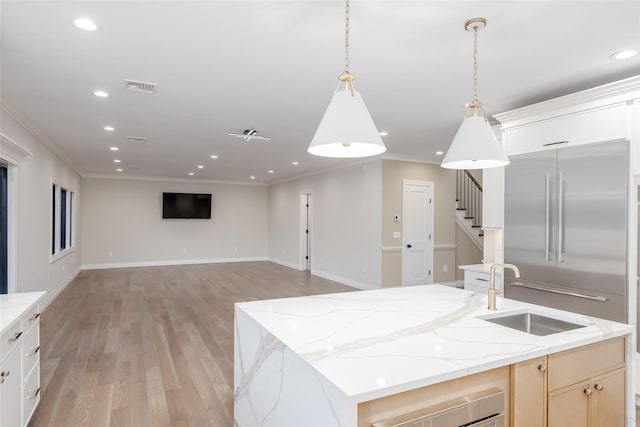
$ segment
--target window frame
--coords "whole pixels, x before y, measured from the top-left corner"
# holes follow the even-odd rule
[[[76,228],[75,219],[76,192],[67,186],[59,184],[53,178],[51,181],[52,188],[51,197],[51,204],[52,208],[50,214],[51,240],[50,263],[53,263],[75,251],[75,226]],[[64,201],[64,207],[61,206]],[[61,223],[64,219],[64,224]]]

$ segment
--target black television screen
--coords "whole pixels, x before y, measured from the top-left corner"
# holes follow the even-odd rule
[[[162,200],[162,219],[211,219],[211,208],[212,194],[170,193],[164,192]]]

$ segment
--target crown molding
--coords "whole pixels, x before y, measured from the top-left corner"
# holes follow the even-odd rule
[[[267,186],[267,183],[224,180],[212,180],[193,178],[166,177],[154,176],[134,176],[118,175],[96,174],[83,174],[81,178],[98,179],[129,180],[142,181],[171,182],[203,183],[210,184],[244,185],[255,186]]]
[[[640,74],[629,78],[588,89],[526,106],[516,109],[493,115],[493,117],[503,124],[503,128],[545,119],[550,117],[557,116],[587,109],[596,108],[606,105],[625,102],[640,98]]]
[[[10,138],[0,131],[0,160],[4,160],[10,163],[15,165],[19,165],[20,161],[24,158],[33,154],[28,150]]]
[[[76,164],[71,159],[58,144],[41,131],[23,115],[18,112],[11,106],[7,104],[5,100],[0,100],[0,109],[8,115],[39,142],[49,149],[55,155],[72,169],[79,175],[83,174],[82,169]]]

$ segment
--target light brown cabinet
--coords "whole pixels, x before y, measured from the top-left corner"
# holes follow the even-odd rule
[[[539,358],[533,359],[515,364],[511,366],[511,388],[513,397],[511,400],[511,416],[510,425],[521,427],[546,427],[547,387],[547,356]]]

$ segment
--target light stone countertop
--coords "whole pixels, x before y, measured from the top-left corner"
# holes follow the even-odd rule
[[[498,297],[498,312],[487,310],[487,296],[442,285],[427,285],[413,287],[384,289],[250,302],[236,304],[236,340],[242,340],[246,315],[254,321],[268,334],[299,356],[318,374],[352,402],[361,402],[441,382],[615,337],[632,334],[632,326]],[[535,336],[482,320],[477,317],[509,312],[517,313],[528,310],[585,325],[586,327],[547,336]],[[251,387],[252,375],[258,375],[270,354],[261,354],[267,347],[257,343],[250,348],[247,340],[244,349],[237,349],[236,370],[241,369],[243,387]]]
[[[12,327],[33,305],[39,302],[46,292],[31,292],[27,293],[17,293],[0,295],[0,335],[8,329]]]

